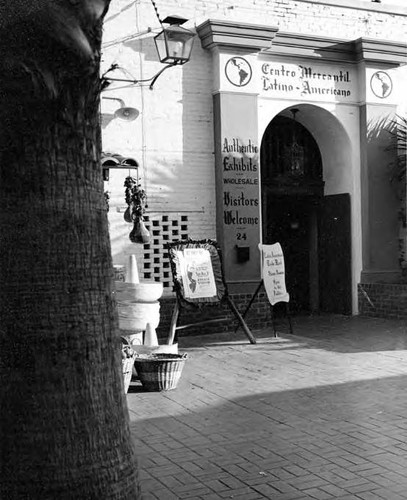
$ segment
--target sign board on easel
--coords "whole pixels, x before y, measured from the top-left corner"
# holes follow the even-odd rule
[[[184,295],[187,299],[202,298],[210,298],[216,296],[217,293],[216,286],[210,254],[208,249],[202,248],[184,248],[186,249],[176,251],[180,266],[181,278],[183,283]]]
[[[176,331],[182,329],[203,324],[220,322],[219,319],[206,319],[192,324],[178,325],[179,315],[182,307],[193,306],[200,308],[206,305],[225,302],[231,310],[251,343],[255,345],[256,341],[228,293],[223,274],[223,269],[219,247],[215,241],[211,240],[181,240],[166,244],[172,272],[175,292],[177,297],[171,321],[169,336],[167,342],[170,346],[174,341]],[[221,319],[229,321],[231,320],[227,317]]]
[[[261,255],[262,278],[243,314],[244,319],[261,288],[263,286],[266,292],[270,305],[274,334],[277,337],[276,327],[274,317],[273,308],[276,303],[282,302],[286,302],[286,309],[287,317],[291,334],[293,332],[289,310],[289,294],[286,289],[285,280],[285,268],[283,251],[279,242],[271,245],[258,245]]]
[[[264,285],[269,301],[272,306],[279,302],[289,302],[289,295],[286,289],[285,280],[285,272],[284,255],[280,243],[276,243],[271,245],[265,245],[259,244],[259,249],[262,255],[262,276]]]

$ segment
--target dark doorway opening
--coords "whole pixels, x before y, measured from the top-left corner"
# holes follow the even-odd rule
[[[319,279],[320,301],[320,311],[325,312],[351,314],[352,310],[351,297],[351,227],[350,198],[349,194],[338,194],[324,197],[318,222],[318,228],[319,238],[318,242],[319,260]]]
[[[261,147],[263,243],[269,244],[279,242],[284,252],[287,291],[290,295],[290,308],[294,314],[323,312],[351,314],[351,262],[350,199],[348,194],[329,196],[324,196],[324,184],[322,176],[322,160],[317,143],[308,130],[296,121],[296,109],[293,118],[280,116],[275,118],[269,125],[264,134]]]
[[[311,200],[304,200],[304,197],[286,196],[272,196],[268,204],[268,211],[269,215],[267,226],[267,239],[269,243],[280,242],[284,253],[286,284],[287,289],[290,295],[290,309],[296,313],[307,312],[311,310],[311,299],[309,285],[312,271],[314,271],[310,258],[312,246],[310,239],[310,225],[314,219],[313,214],[315,208]]]

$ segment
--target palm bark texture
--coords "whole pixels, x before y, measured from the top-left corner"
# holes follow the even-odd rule
[[[140,499],[134,450],[130,435],[127,407],[122,383],[120,341],[117,333],[117,321],[112,292],[112,265],[100,162],[99,96],[100,89],[99,62],[103,19],[110,0],[0,0],[0,453],[0,498],[7,500],[22,499]]]

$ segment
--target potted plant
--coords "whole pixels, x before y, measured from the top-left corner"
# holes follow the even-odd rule
[[[406,202],[407,191],[406,190],[406,161],[407,139],[407,118],[402,116],[398,116],[396,121],[393,122],[393,126],[391,133],[394,139],[394,147],[397,148],[397,157],[396,161],[392,166],[391,180],[395,186],[400,205],[398,214],[399,222],[399,260],[403,278],[407,278],[407,225]]]

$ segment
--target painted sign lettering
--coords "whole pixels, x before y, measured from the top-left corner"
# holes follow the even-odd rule
[[[258,153],[258,147],[254,145],[249,138],[247,145],[241,144],[238,139],[234,138],[231,141],[225,138],[223,143],[223,147],[222,152],[225,153],[232,153],[234,152],[247,154],[250,153],[254,153],[254,154]]]
[[[259,249],[262,255],[263,282],[270,304],[273,305],[279,302],[289,302],[289,295],[287,292],[285,282],[285,272],[284,255],[280,243],[276,243],[272,245],[265,245],[259,244]]]
[[[288,98],[295,95],[303,97],[310,97],[321,96],[325,98],[338,97],[347,99],[352,97],[353,89],[352,81],[350,71],[346,69],[329,70],[323,67],[276,63],[263,63],[261,67],[261,72],[262,90],[271,93],[286,94]]]
[[[258,161],[259,148],[251,138],[245,140],[235,137],[225,137],[222,142],[222,169],[223,191],[222,195],[223,213],[223,224],[228,231],[234,233],[229,236],[237,243],[241,240],[248,240],[252,231],[258,230],[259,220],[259,209],[258,172],[259,168]]]

